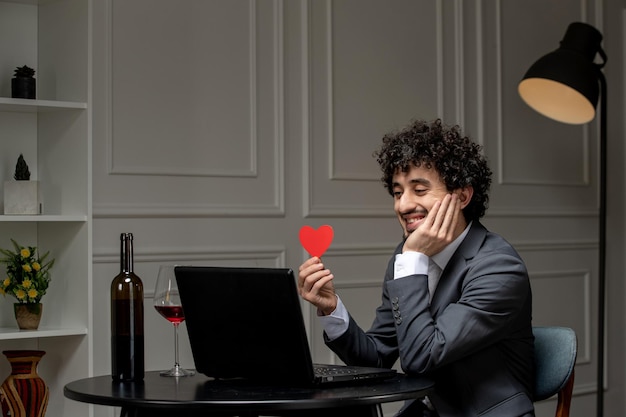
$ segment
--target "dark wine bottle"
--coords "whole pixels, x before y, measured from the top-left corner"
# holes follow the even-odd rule
[[[120,257],[120,272],[113,280],[111,286],[111,356],[112,377],[114,381],[142,381],[144,377],[144,318],[143,285],[141,279],[133,271],[133,233],[122,233],[120,237],[121,242]]]

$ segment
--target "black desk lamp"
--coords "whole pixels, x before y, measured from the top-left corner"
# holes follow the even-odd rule
[[[600,173],[599,242],[598,333],[597,348],[598,361],[597,370],[597,417],[603,417],[604,348],[606,244],[606,113],[606,81],[602,69],[608,59],[601,46],[602,34],[592,26],[585,23],[576,22],[570,24],[558,49],[542,57],[530,67],[517,88],[523,100],[532,108],[543,115],[560,122],[572,124],[584,124],[594,119],[596,106],[600,95]],[[597,53],[602,59],[602,63],[593,63]]]

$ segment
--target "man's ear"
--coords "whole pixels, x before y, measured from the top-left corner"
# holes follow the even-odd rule
[[[473,194],[473,188],[471,185],[457,190],[456,192],[458,196],[461,203],[461,209],[464,209],[470,202],[472,198]]]

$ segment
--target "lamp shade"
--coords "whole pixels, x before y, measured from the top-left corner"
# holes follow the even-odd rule
[[[591,121],[594,117],[599,95],[599,72],[604,63],[600,64],[593,63],[595,57],[599,52],[606,62],[606,56],[600,45],[602,38],[602,34],[592,26],[584,23],[576,22],[570,24],[558,49],[542,57],[529,68],[518,87],[518,92],[523,100],[532,108],[543,115],[563,123],[576,124],[582,124]]]

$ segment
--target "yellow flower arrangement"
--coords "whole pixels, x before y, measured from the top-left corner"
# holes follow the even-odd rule
[[[37,257],[37,248],[32,246],[25,247],[18,244],[15,240],[11,239],[14,247],[15,251],[0,249],[0,253],[5,256],[0,261],[6,265],[6,272],[7,276],[0,282],[0,294],[4,295],[8,294],[16,298],[19,303],[39,303],[41,299],[46,293],[50,280],[49,270],[54,264],[55,260],[53,259],[46,262],[50,252],[46,252],[42,257]]]

